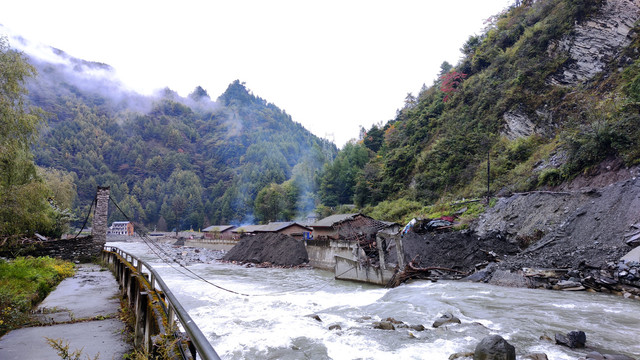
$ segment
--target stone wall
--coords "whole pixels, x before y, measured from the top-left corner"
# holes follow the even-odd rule
[[[86,237],[80,237],[76,239],[65,239],[55,240],[18,245],[11,247],[5,247],[0,252],[0,256],[12,258],[18,256],[32,256],[36,257],[43,256],[49,256],[55,258],[59,258],[80,263],[90,262],[100,255],[103,245],[94,241],[90,235]]]

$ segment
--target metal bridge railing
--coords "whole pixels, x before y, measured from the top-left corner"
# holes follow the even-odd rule
[[[219,360],[220,358],[204,335],[162,279],[157,271],[144,261],[133,255],[121,249],[111,246],[105,246],[103,250],[103,261],[109,265],[113,265],[116,276],[136,313],[136,322],[135,337],[136,345],[143,345],[148,352],[152,347],[151,335],[160,333],[164,335],[175,336],[169,333],[176,328],[176,318],[189,338],[189,349],[191,354],[180,351],[184,359],[199,358],[207,360]],[[153,306],[159,302],[163,311],[159,313]],[[157,321],[152,321],[155,316]],[[163,319],[157,319],[158,315]]]

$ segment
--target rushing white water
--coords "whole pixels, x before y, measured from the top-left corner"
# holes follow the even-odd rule
[[[444,281],[435,283],[420,281],[390,289],[333,279],[333,273],[312,269],[265,269],[218,263],[191,265],[190,269],[219,286],[251,296],[243,296],[224,291],[178,272],[179,268],[160,263],[142,243],[110,243],[143,258],[155,267],[223,359],[446,359],[455,352],[472,352],[479,341],[487,335],[499,334],[515,347],[518,357],[535,352],[545,352],[550,359],[576,359],[592,350],[570,350],[540,336],[553,338],[555,333],[566,333],[573,330],[583,330],[587,336],[587,345],[603,353],[619,353],[640,358],[640,302],[610,295],[584,292],[566,292],[497,287],[484,284]],[[374,329],[371,323],[391,317],[410,325],[423,324],[425,332],[401,327],[394,331]],[[432,328],[430,324],[446,311],[461,319],[463,324]],[[339,324],[342,330],[328,330],[332,324]],[[317,314],[323,321],[312,319],[309,314]]]

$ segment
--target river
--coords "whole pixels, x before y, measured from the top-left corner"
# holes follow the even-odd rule
[[[568,292],[500,287],[483,284],[449,281],[430,282],[418,281],[392,289],[351,282],[334,280],[333,273],[314,269],[275,269],[253,268],[221,263],[192,265],[188,268],[219,286],[250,296],[234,294],[185,276],[176,265],[170,266],[160,262],[143,243],[109,243],[139,256],[154,266],[223,359],[448,359],[451,354],[459,352],[472,352],[478,342],[487,335],[499,334],[515,347],[518,357],[535,352],[546,353],[551,360],[576,359],[587,354],[587,350],[572,350],[540,338],[545,336],[553,339],[555,333],[566,333],[573,330],[583,330],[587,336],[587,345],[603,353],[619,353],[640,358],[640,302],[602,293]],[[389,317],[413,325],[423,324],[427,330],[419,331],[400,327],[394,331],[374,329],[372,323]],[[432,328],[431,324],[446,311],[461,319],[461,324]],[[340,330],[328,330],[334,324],[341,326]],[[318,314],[321,322],[307,315]]]

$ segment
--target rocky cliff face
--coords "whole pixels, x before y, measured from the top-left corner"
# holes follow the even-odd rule
[[[635,22],[640,19],[640,0],[606,0],[597,14],[583,23],[576,24],[572,34],[550,45],[548,52],[553,56],[568,53],[570,59],[560,72],[552,76],[548,80],[551,84],[562,85],[575,85],[590,79],[603,70],[608,62],[619,54],[620,50],[631,43],[630,31],[633,27]]]
[[[510,140],[514,140],[521,137],[526,137],[534,134],[553,136],[553,132],[550,130],[554,128],[553,124],[552,113],[543,107],[536,110],[532,116],[528,115],[523,109],[518,108],[508,111],[503,114],[503,118],[505,122],[505,126],[501,134]]]
[[[588,81],[604,70],[607,64],[613,59],[620,55],[623,49],[632,42],[632,29],[635,23],[640,20],[640,0],[605,0],[597,14],[582,23],[575,24],[573,32],[560,40],[552,42],[547,51],[551,57],[568,56],[569,59],[559,72],[551,76],[547,80],[550,84],[562,86],[571,86],[580,84]],[[511,140],[536,134],[554,137],[555,129],[553,118],[553,112],[543,107],[533,111],[518,107],[503,113],[504,127],[501,134]]]

